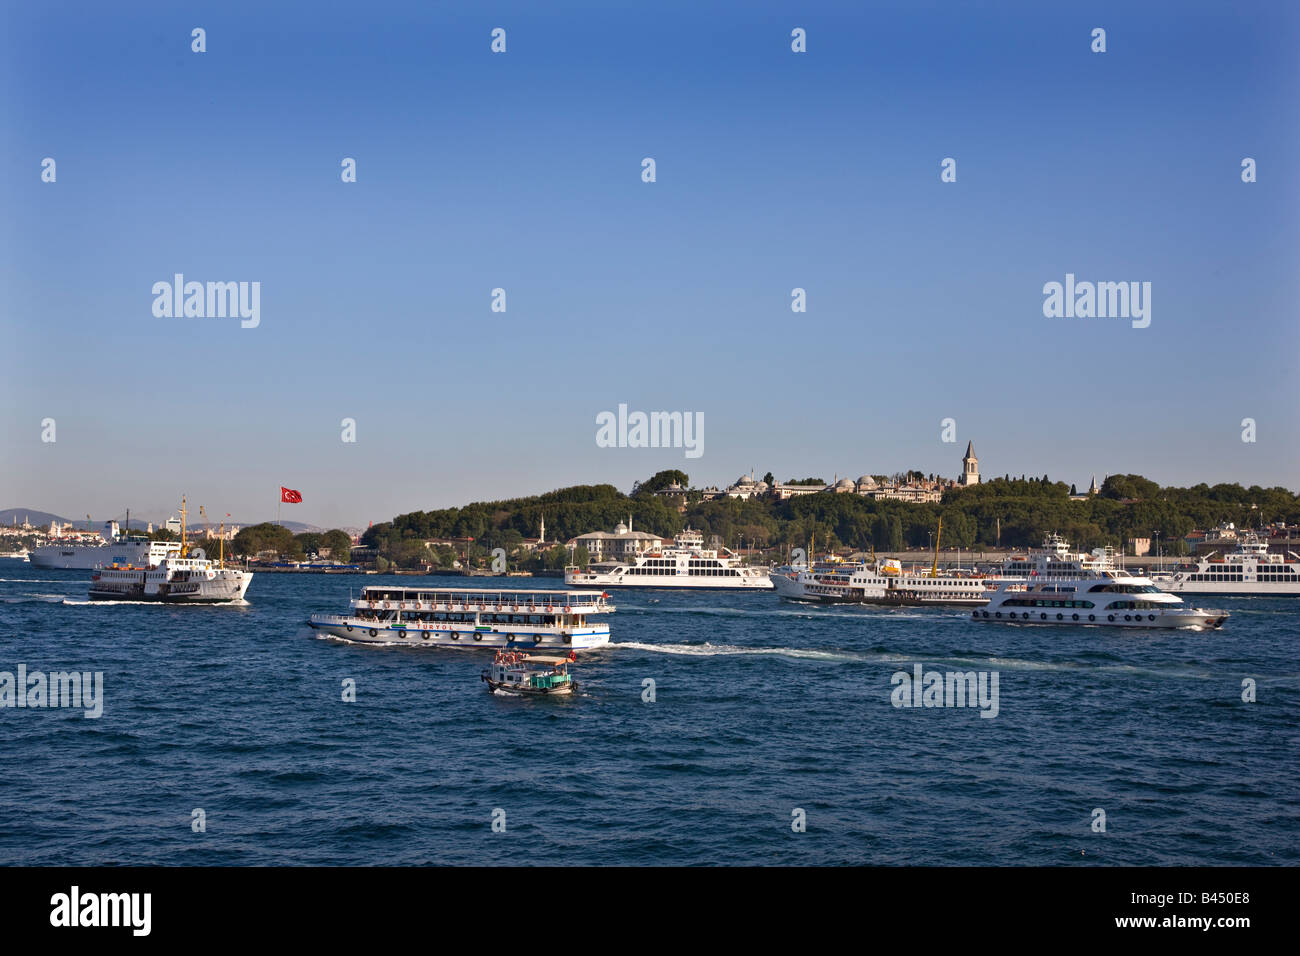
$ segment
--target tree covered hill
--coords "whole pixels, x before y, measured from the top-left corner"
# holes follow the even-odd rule
[[[589,531],[608,530],[631,516],[633,527],[667,537],[689,525],[734,546],[743,541],[746,546],[806,546],[815,534],[817,547],[889,550],[927,545],[942,516],[944,546],[1027,546],[1039,544],[1045,533],[1057,531],[1081,548],[1121,544],[1126,538],[1159,536],[1173,545],[1190,531],[1230,521],[1241,527],[1276,521],[1300,524],[1300,498],[1287,489],[1229,484],[1163,487],[1139,475],[1110,475],[1097,495],[1071,501],[1069,485],[1043,478],[997,478],[972,487],[949,489],[937,505],[875,500],[854,494],[820,493],[778,501],[772,498],[702,500],[697,491],[674,499],[652,494],[675,481],[685,486],[685,474],[667,471],[638,484],[629,495],[608,484],[574,486],[540,495],[402,515],[368,529],[362,542],[384,550],[427,539],[472,537],[480,547],[514,549],[524,537],[536,537],[544,516],[548,540],[564,541]]]

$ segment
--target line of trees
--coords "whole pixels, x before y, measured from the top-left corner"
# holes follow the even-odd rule
[[[535,537],[544,515],[548,537],[562,542],[592,530],[608,530],[631,516],[634,528],[669,538],[688,524],[706,535],[717,534],[726,545],[764,548],[805,547],[815,538],[817,548],[893,551],[929,545],[941,517],[943,545],[965,548],[1037,546],[1049,531],[1064,534],[1075,547],[1121,546],[1128,538],[1159,535],[1169,553],[1177,553],[1186,533],[1230,521],[1244,528],[1274,521],[1300,524],[1300,497],[1287,489],[1228,484],[1163,487],[1139,475],[1110,475],[1098,493],[1083,500],[1070,499],[1070,486],[1047,477],[1004,477],[946,491],[941,502],[917,504],[869,498],[855,494],[820,493],[778,501],[773,497],[701,500],[697,492],[676,499],[653,494],[675,483],[689,488],[687,475],[672,469],[638,483],[629,496],[606,484],[564,488],[542,495],[401,515],[371,528],[361,540],[401,567],[415,566],[429,538],[474,538],[461,556],[484,567],[493,548],[505,548],[512,568],[560,567],[570,559],[559,546],[530,557],[520,547],[523,537]]]

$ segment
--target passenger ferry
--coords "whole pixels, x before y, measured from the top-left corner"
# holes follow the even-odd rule
[[[767,590],[774,588],[767,567],[742,566],[739,557],[725,547],[720,551],[704,548],[703,534],[688,528],[675,536],[671,546],[637,555],[629,562],[600,563],[585,571],[575,566],[565,567],[565,581],[568,586],[591,587],[626,587],[692,589]]]
[[[1219,628],[1229,616],[1227,612],[1189,608],[1179,597],[1161,590],[1149,578],[1132,575],[1123,570],[1101,571],[1096,578],[1081,578],[1070,581],[1061,580],[1005,581],[992,595],[986,607],[972,611],[972,619],[984,622],[1097,625],[1150,628],[1173,628],[1184,627]]]
[[[176,603],[223,603],[241,601],[251,583],[252,573],[234,568],[227,568],[206,558],[202,548],[185,550],[164,557],[156,565],[145,567],[112,564],[96,570],[92,575],[88,598],[99,601],[154,601]]]
[[[188,544],[185,521],[187,512],[184,497],[181,506],[181,542],[171,542],[172,548],[163,552],[157,560],[145,565],[113,562],[97,568],[92,576],[89,592],[90,600],[117,601],[155,601],[171,603],[222,603],[242,601],[251,582],[252,572],[224,567],[224,554],[217,563],[209,560],[202,548],[191,549]],[[146,559],[154,554],[150,550]]]
[[[1294,596],[1300,595],[1300,557],[1293,552],[1283,555],[1269,552],[1267,543],[1253,533],[1247,533],[1239,543],[1236,551],[1217,557],[1212,553],[1195,562],[1182,563],[1172,572],[1151,574],[1151,579],[1163,590],[1179,593]]]
[[[837,603],[859,603],[893,605],[912,605],[964,606],[981,605],[987,602],[990,585],[982,575],[952,574],[939,573],[935,567],[928,573],[905,572],[896,559],[866,562],[821,562],[808,569],[786,566],[772,570],[770,578],[779,596],[791,600]]]
[[[364,587],[359,596],[351,599],[348,613],[341,615],[312,614],[308,623],[312,629],[353,642],[477,648],[559,648],[576,651],[594,648],[609,643],[609,625],[598,617],[616,610],[604,592],[581,590],[519,590],[447,589],[380,584]]]

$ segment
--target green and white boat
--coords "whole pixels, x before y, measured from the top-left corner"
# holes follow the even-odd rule
[[[576,687],[568,670],[569,664],[577,658],[571,653],[569,657],[558,657],[534,655],[518,652],[498,651],[490,667],[481,671],[481,680],[488,684],[488,692],[532,696],[557,696],[570,695]]]

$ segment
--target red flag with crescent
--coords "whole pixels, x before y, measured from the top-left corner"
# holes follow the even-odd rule
[[[285,503],[302,503],[302,494],[298,491],[281,486],[281,501]]]

